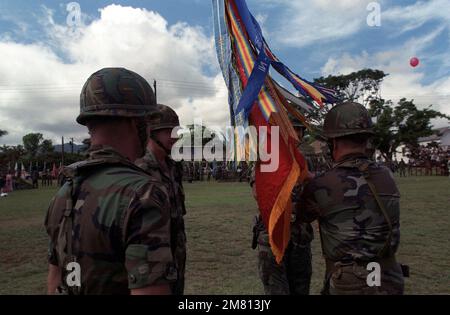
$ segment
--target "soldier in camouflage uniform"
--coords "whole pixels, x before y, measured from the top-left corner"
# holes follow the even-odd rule
[[[177,281],[177,271],[174,257],[171,250],[172,234],[169,193],[163,183],[142,171],[132,162],[144,154],[147,138],[144,116],[157,108],[153,91],[145,79],[133,72],[122,68],[105,68],[91,75],[83,87],[80,98],[80,112],[77,122],[88,127],[92,139],[87,160],[66,167],[64,171],[67,181],[52,200],[45,221],[46,229],[50,239],[49,258],[48,293],[79,294],[171,294],[170,286]],[[80,268],[80,286],[68,281],[68,276],[73,275],[72,262],[76,262]]]
[[[270,295],[308,295],[310,290],[310,286],[312,271],[312,265],[311,242],[313,239],[313,229],[309,223],[299,222],[293,212],[291,223],[291,238],[281,263],[277,264],[275,257],[272,252],[269,242],[269,235],[266,228],[263,223],[261,217],[257,217],[254,229],[254,235],[258,248],[258,268],[260,277],[264,287],[265,294]],[[294,188],[291,196],[294,209],[299,199],[303,185],[297,184]],[[304,127],[298,119],[292,118],[294,128],[296,131],[300,140],[303,138]],[[254,188],[254,171],[253,169],[250,181],[250,185]],[[256,199],[256,190],[253,189],[254,195]]]
[[[326,270],[324,294],[402,294],[404,286],[402,266],[396,262],[395,253],[399,244],[399,203],[400,195],[390,170],[371,161],[367,156],[367,141],[373,133],[371,120],[366,109],[360,103],[347,102],[337,105],[325,116],[324,133],[328,140],[334,162],[333,168],[309,182],[306,186],[296,210],[298,219],[303,222],[311,222],[317,219],[319,223],[323,254],[326,261]],[[378,263],[381,269],[381,286],[369,286],[368,277],[372,270],[367,268],[370,262]]]
[[[165,105],[158,105],[159,112],[147,116],[149,138],[147,146],[146,154],[135,162],[137,166],[143,169],[153,177],[164,183],[165,187],[169,194],[168,200],[170,204],[171,228],[171,244],[172,252],[178,273],[178,277],[177,281],[173,286],[173,290],[174,294],[182,295],[184,290],[184,278],[186,258],[186,239],[184,221],[183,217],[186,213],[184,191],[182,184],[182,174],[183,172],[181,164],[174,161],[170,156],[171,150],[177,139],[170,136],[173,129],[179,127],[179,119],[175,111]]]

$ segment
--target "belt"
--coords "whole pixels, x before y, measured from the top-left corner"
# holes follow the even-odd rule
[[[329,275],[333,273],[343,266],[348,266],[356,264],[357,265],[366,267],[368,263],[375,262],[379,263],[382,269],[389,269],[397,267],[399,265],[396,260],[395,255],[382,258],[375,258],[371,260],[350,260],[336,261],[325,258],[326,266],[326,274]]]

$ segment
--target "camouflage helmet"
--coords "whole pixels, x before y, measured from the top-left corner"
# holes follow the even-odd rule
[[[328,138],[334,138],[356,134],[373,134],[372,123],[371,119],[367,110],[363,105],[353,102],[345,102],[335,106],[326,114],[323,129],[324,136]]]
[[[138,74],[124,68],[104,68],[91,75],[83,86],[80,97],[80,113],[76,120],[79,124],[86,125],[86,120],[92,117],[104,116],[125,117],[143,117],[150,112],[156,109],[156,102],[154,92],[146,80]]]
[[[146,118],[147,125],[149,126],[150,130],[171,129],[180,126],[179,118],[175,111],[171,107],[162,104],[158,104],[157,107],[158,111],[150,114]]]

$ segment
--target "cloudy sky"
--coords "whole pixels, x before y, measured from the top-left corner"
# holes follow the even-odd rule
[[[138,72],[150,81],[158,80],[158,101],[172,106],[179,112],[183,124],[192,123],[194,118],[201,117],[206,124],[224,126],[229,120],[226,89],[216,59],[213,37],[211,0],[161,0],[107,1],[94,0],[78,1],[81,11],[80,19],[69,18],[68,3],[56,0],[44,1],[12,1],[0,0],[0,128],[10,133],[0,139],[0,144],[18,144],[27,132],[41,132],[46,137],[58,142],[61,136],[74,137],[76,143],[87,137],[84,127],[77,125],[74,119],[79,109],[79,93],[84,82],[90,74],[103,67],[120,66]],[[376,1],[381,10],[380,25],[368,25],[367,18],[374,10],[374,1],[332,0],[247,0],[249,8],[259,21],[268,42],[272,49],[291,69],[308,79],[330,74],[344,74],[367,67],[376,68],[389,73],[382,86],[382,96],[387,99],[412,98],[422,107],[432,104],[434,108],[450,115],[450,0],[427,0]],[[421,60],[419,66],[412,68],[408,62],[415,55]],[[435,121],[437,126],[445,125],[445,121]]]

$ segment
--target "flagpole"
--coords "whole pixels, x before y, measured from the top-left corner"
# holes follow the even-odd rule
[[[62,148],[61,155],[62,165],[64,165],[64,136],[62,136]]]

